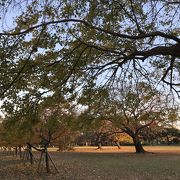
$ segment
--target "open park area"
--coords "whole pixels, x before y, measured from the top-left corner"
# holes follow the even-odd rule
[[[180,0],[60,0],[0,0],[0,180],[135,180],[180,180]]]
[[[122,146],[120,150],[117,149],[117,147],[105,147],[101,150],[96,150],[96,147],[77,147],[71,152],[57,152],[56,149],[49,149],[51,157],[57,168],[59,172],[55,172],[52,165],[51,168],[52,173],[47,173],[42,169],[42,173],[37,173],[37,166],[38,162],[32,166],[27,162],[16,157],[0,151],[0,179],[6,180],[27,179],[52,179],[62,180],[60,179],[69,180],[94,180],[98,179],[103,180],[163,180],[180,180],[180,147],[176,146],[149,146],[145,147],[146,150],[154,153],[150,153],[138,154],[134,153],[134,147],[130,146]],[[38,152],[34,152],[36,158],[38,161],[39,156]]]

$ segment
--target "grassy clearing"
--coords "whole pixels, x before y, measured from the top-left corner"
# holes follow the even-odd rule
[[[91,152],[91,153],[93,152],[98,153],[96,152],[102,153],[106,152],[107,153],[131,153],[135,152],[135,150],[134,146],[122,146],[121,149],[117,149],[119,148],[115,146],[105,146],[101,149],[103,150],[97,150],[97,147],[89,146],[85,146],[87,147],[76,147],[74,148],[75,152]],[[160,153],[175,153],[180,154],[180,146],[144,146],[144,149],[149,152]]]
[[[134,154],[134,147],[122,147],[122,149],[117,152],[115,147],[107,147],[100,151],[95,150],[97,147],[75,148],[75,152],[55,152],[56,149],[52,149],[51,155],[59,171],[59,174],[51,174],[47,175],[46,173],[38,174],[36,172],[36,167],[32,168],[26,162],[25,164],[20,160],[14,157],[0,154],[0,179],[9,179],[7,180],[16,179],[53,179],[84,180],[94,180],[98,179],[107,180],[137,180],[169,180],[180,180],[180,147],[174,146],[176,147],[158,146],[146,147],[146,149],[157,153],[153,154]],[[36,153],[36,157],[40,156]]]

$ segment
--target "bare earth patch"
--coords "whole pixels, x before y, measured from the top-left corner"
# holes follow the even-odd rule
[[[29,163],[19,159],[11,155],[7,155],[1,152],[0,153],[0,179],[11,180],[17,180],[21,179],[30,180],[48,179],[52,180],[55,179],[59,180],[63,179],[72,180],[94,180],[98,179],[105,180],[160,180],[180,180],[180,147],[155,146],[149,147],[145,147],[146,150],[156,153],[152,154],[149,153],[145,154],[134,154],[134,148],[132,147],[123,146],[119,151],[117,147],[104,147],[103,150],[96,150],[96,147],[79,147],[75,148],[74,152],[57,152],[56,149],[49,149],[53,151],[50,152],[51,156],[55,163],[57,167],[59,172],[55,173],[54,169],[51,167],[52,173],[48,174],[45,172],[45,168],[39,175],[37,172],[37,162],[33,167],[29,165]],[[39,153],[35,152],[36,159],[40,158],[39,157]]]

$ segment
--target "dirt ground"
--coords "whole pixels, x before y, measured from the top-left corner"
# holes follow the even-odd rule
[[[37,173],[38,160],[40,157],[40,153],[34,152],[35,157],[37,162],[32,166],[26,161],[9,154],[0,151],[0,180],[19,180],[23,179],[28,180],[37,180],[41,179],[46,180],[46,179],[55,180],[53,179],[62,180],[94,180],[98,179],[103,180],[159,180],[180,180],[180,147],[176,146],[171,147],[165,146],[159,146],[145,147],[145,149],[155,153],[139,154],[134,154],[134,147],[123,146],[120,150],[116,147],[105,147],[101,150],[96,150],[96,147],[76,147],[73,152],[56,152],[57,148],[50,149],[50,154],[59,172],[56,172],[51,163],[51,171],[50,175],[45,172],[45,168],[43,168],[41,172]]]

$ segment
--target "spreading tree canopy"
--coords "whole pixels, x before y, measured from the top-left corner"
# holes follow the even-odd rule
[[[30,124],[36,124],[36,118],[39,106],[50,97],[57,99],[63,98],[68,101],[78,102],[79,96],[83,95],[84,90],[90,94],[94,89],[100,89],[106,87],[110,92],[115,91],[120,82],[120,90],[123,95],[126,84],[135,84],[142,82],[153,85],[153,94],[155,86],[158,92],[164,85],[179,94],[180,60],[180,3],[175,0],[160,0],[156,1],[150,0],[124,0],[120,1],[114,0],[78,0],[74,1],[68,0],[43,0],[39,1],[33,0],[3,0],[0,6],[1,14],[0,43],[0,98],[4,104],[3,106],[8,116],[12,117],[17,117],[23,114],[21,119],[24,123],[28,119]],[[121,107],[127,106],[127,103],[134,105],[136,98],[132,101],[132,98],[130,94],[131,101],[125,100]],[[96,99],[93,99],[94,103],[99,103]],[[104,109],[95,109],[103,112]],[[110,109],[108,104],[106,111]],[[129,119],[133,123],[133,118]]]
[[[180,5],[179,1],[161,0],[156,1],[148,0],[126,0],[118,1],[114,0],[104,1],[99,0],[93,1],[84,1],[59,0],[61,1],[46,0],[38,1],[4,0],[1,5],[2,19],[2,25],[0,35],[0,98],[15,99],[16,95],[29,93],[38,98],[56,93],[74,93],[84,85],[90,87],[95,85],[108,86],[113,86],[113,84],[118,78],[141,75],[149,81],[155,81],[159,84],[163,82],[179,93],[179,72],[180,44],[179,31],[180,13],[179,9]]]
[[[105,124],[111,129],[111,133],[125,133],[129,135],[132,139],[137,153],[145,152],[142,146],[141,142],[143,138],[142,135],[144,132],[144,130],[151,129],[155,133],[158,128],[166,128],[174,123],[178,120],[178,108],[172,108],[171,103],[168,104],[164,95],[149,84],[143,82],[139,82],[136,84],[126,83],[126,86],[121,89],[117,87],[112,91],[105,89],[94,89],[90,91],[84,91],[80,102],[87,106],[86,110],[81,114],[81,119],[82,117],[84,123],[91,127],[92,123],[96,124],[96,128],[100,130],[103,125],[99,126],[98,123]],[[147,133],[144,137],[148,137]]]

